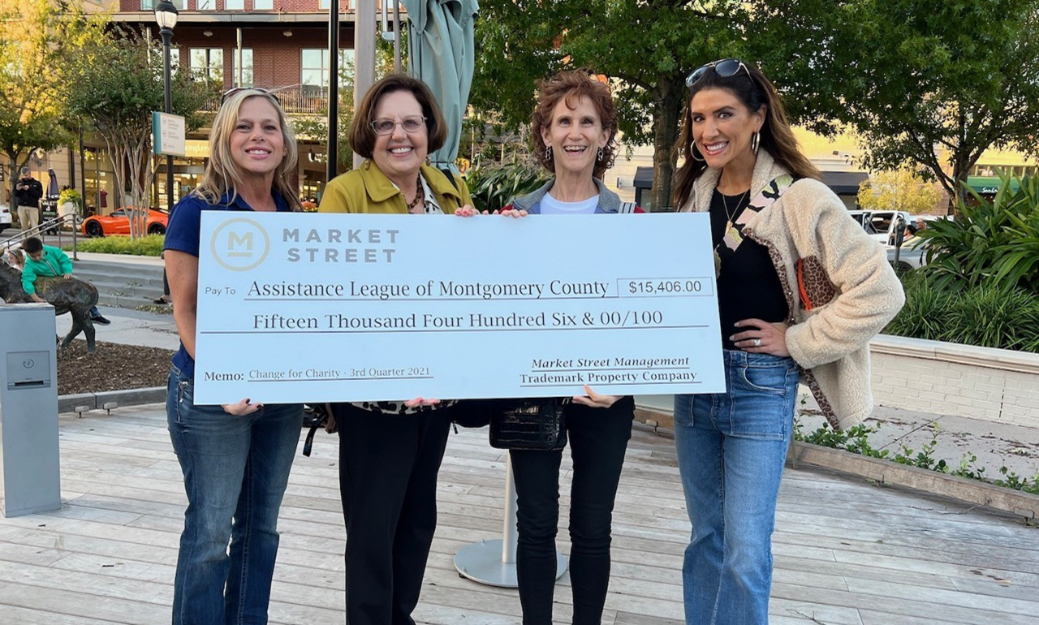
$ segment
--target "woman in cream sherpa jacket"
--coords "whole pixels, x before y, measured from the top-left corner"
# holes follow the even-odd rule
[[[774,86],[759,71],[736,59],[728,59],[700,67],[686,79],[691,93],[678,148],[686,159],[676,178],[675,202],[685,211],[709,212],[711,217],[727,386],[726,393],[675,397],[675,430],[680,468],[693,532],[684,560],[683,581],[687,624],[767,625],[772,566],[770,543],[782,470],[791,434],[798,379],[804,377],[833,427],[851,427],[872,411],[868,341],[895,315],[905,301],[901,287],[882,250],[847,213],[842,202],[818,179],[819,173],[799,151]]]

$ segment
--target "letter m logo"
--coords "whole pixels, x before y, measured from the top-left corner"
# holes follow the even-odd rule
[[[241,234],[232,231],[228,231],[228,257],[249,257],[253,255],[253,233],[249,232]]]

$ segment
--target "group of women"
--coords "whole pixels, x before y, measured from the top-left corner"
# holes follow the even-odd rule
[[[882,252],[846,214],[842,202],[818,181],[819,173],[798,150],[775,88],[756,67],[730,58],[692,71],[679,146],[684,163],[678,171],[674,200],[683,211],[709,212],[715,252],[727,393],[675,397],[675,425],[679,464],[692,530],[682,573],[687,624],[766,624],[772,565],[770,542],[781,474],[791,432],[798,379],[810,385],[833,424],[847,427],[870,412],[868,340],[896,313],[903,301],[901,289]],[[278,541],[277,518],[302,424],[302,405],[261,405],[246,399],[224,406],[199,406],[192,401],[200,218],[201,210],[296,211],[300,203],[289,178],[296,165],[296,142],[275,94],[252,87],[226,93],[210,136],[210,158],[202,184],[175,208],[166,236],[166,263],[181,345],[172,362],[167,407],[170,434],[183,471],[188,502],[176,573],[173,624],[265,624]],[[406,401],[339,404],[332,409],[340,441],[340,485],[347,538],[345,561],[346,621],[351,625],[411,625],[436,524],[436,481],[452,422],[479,408],[475,402],[416,397]],[[360,167],[329,182],[319,208],[321,212],[474,216],[465,181],[426,164],[426,156],[445,143],[446,123],[430,90],[417,79],[393,74],[377,82],[364,97],[350,128],[351,147],[366,159]],[[542,81],[531,127],[537,158],[553,178],[539,190],[513,201],[502,213],[515,219],[540,214],[613,214],[642,211],[622,201],[601,182],[616,153],[617,115],[608,86],[588,73],[569,70]],[[570,511],[573,624],[600,624],[610,577],[611,517],[634,413],[634,399],[601,394],[588,387],[565,408],[573,474]],[[518,579],[524,625],[552,623],[561,451],[511,451],[518,499]]]

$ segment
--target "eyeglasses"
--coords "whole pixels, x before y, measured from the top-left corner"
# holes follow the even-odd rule
[[[741,60],[730,58],[716,61],[706,64],[695,70],[686,78],[685,83],[686,87],[691,89],[695,83],[699,80],[706,74],[708,70],[713,69],[719,77],[726,78],[734,76],[742,69],[753,79],[748,68]]]
[[[415,133],[426,127],[425,126],[426,117],[416,115],[401,118],[399,122],[388,118],[380,118],[373,121],[370,124],[375,133],[379,135],[388,135],[393,133],[397,125],[400,125],[403,130],[407,133]]]
[[[223,93],[221,96],[220,104],[223,105],[227,99],[237,93],[245,91],[253,91],[259,94],[269,96],[280,106],[281,104],[280,100],[274,92],[265,88],[253,87],[235,87]]]

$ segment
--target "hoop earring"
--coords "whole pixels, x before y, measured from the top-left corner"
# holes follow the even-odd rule
[[[597,153],[597,161],[602,161],[603,159],[603,150],[602,148],[598,148]]]
[[[547,145],[545,151],[544,156],[546,161],[551,161],[552,159],[552,147]]]
[[[690,150],[690,155],[693,160],[699,162],[705,162],[705,158],[701,155],[699,155],[699,151],[695,143],[693,143]]]
[[[760,145],[760,132],[753,132],[751,140],[751,147],[752,151],[755,155],[758,153]]]

